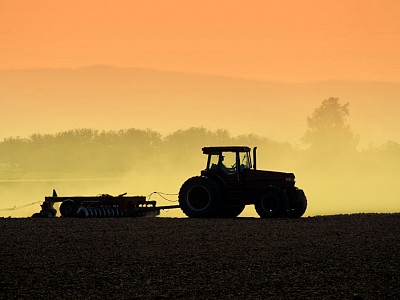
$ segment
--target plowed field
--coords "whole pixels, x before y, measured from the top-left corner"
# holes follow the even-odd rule
[[[230,219],[183,219],[161,218],[111,219],[0,219],[0,299],[20,298],[107,298],[168,299],[172,298],[193,299],[307,299],[311,298],[352,299],[400,299],[400,214],[361,214],[305,218],[290,220],[281,219],[271,220],[246,218]]]

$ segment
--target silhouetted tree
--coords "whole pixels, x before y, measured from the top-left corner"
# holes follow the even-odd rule
[[[314,149],[330,151],[331,150],[335,151],[340,150],[355,150],[358,143],[358,137],[355,136],[347,122],[349,114],[349,103],[343,104],[339,103],[339,98],[332,98],[325,99],[319,107],[315,109],[312,115],[307,118],[307,122],[308,128],[303,138],[303,142],[310,145]]]

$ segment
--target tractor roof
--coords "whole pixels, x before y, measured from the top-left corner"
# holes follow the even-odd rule
[[[223,152],[249,152],[250,150],[250,148],[246,146],[220,146],[216,147],[203,147],[202,149],[204,154],[211,154]]]

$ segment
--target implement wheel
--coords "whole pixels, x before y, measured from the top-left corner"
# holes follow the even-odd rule
[[[188,179],[182,186],[179,193],[179,204],[182,210],[188,217],[197,218],[204,218],[217,217],[222,200],[222,195],[219,186],[210,178],[202,176],[198,176]]]
[[[78,209],[78,207],[76,203],[72,200],[68,199],[68,200],[63,201],[61,205],[60,206],[60,212],[61,216],[67,218],[76,216]]]

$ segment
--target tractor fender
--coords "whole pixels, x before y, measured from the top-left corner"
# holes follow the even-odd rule
[[[209,178],[215,182],[220,188],[222,193],[224,193],[226,191],[227,187],[225,182],[222,177],[217,174],[211,173],[212,174],[202,175],[203,176]]]

